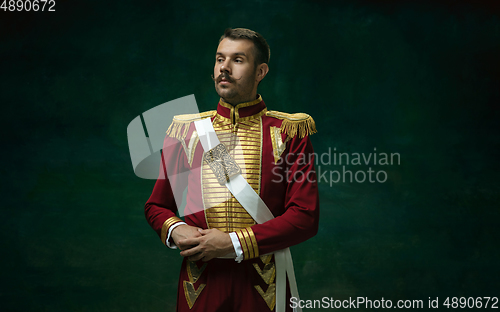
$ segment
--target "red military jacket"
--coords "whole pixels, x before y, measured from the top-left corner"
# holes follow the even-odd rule
[[[199,114],[175,116],[165,138],[160,172],[160,176],[145,207],[146,219],[165,244],[169,228],[182,220],[176,216],[183,192],[187,186],[186,205],[180,213],[184,217],[187,224],[205,229],[210,228],[217,228],[225,232],[236,232],[242,246],[244,259],[249,259],[294,245],[309,239],[317,233],[319,216],[319,203],[317,181],[314,165],[314,154],[309,135],[316,132],[314,121],[308,114],[288,114],[268,110],[260,95],[255,101],[239,104],[234,107],[221,99],[216,110]],[[221,186],[207,163],[202,160],[204,152],[196,132],[194,121],[201,118],[210,118],[220,141],[228,148],[229,152],[241,168],[243,176],[262,199],[276,218],[262,224],[256,224],[225,186]]]

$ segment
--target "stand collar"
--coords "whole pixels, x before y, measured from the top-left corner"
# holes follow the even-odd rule
[[[267,112],[266,106],[260,94],[257,99],[252,101],[238,104],[235,106],[225,102],[221,98],[218,104],[217,111],[217,115],[231,120],[231,123],[234,124],[244,121],[252,119],[257,118],[263,115]]]

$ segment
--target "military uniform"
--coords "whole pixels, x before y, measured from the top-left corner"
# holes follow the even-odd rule
[[[157,180],[151,196],[145,206],[146,218],[165,245],[170,228],[183,221],[176,216],[177,208],[174,194],[180,194],[188,187],[185,207],[183,213],[187,224],[205,229],[216,228],[227,233],[236,232],[243,254],[243,261],[238,263],[232,259],[213,259],[207,262],[199,261],[195,263],[184,259],[181,270],[178,293],[178,311],[270,311],[276,307],[275,282],[276,269],[272,252],[303,242],[315,235],[318,227],[319,211],[318,193],[312,145],[308,136],[316,131],[314,121],[308,114],[288,114],[268,110],[260,95],[256,100],[234,106],[220,100],[216,110],[194,115],[175,116],[165,138],[160,176],[169,177]],[[209,165],[203,161],[203,151],[193,122],[201,118],[210,118],[219,139],[227,148],[230,154],[240,167],[242,175],[270,209],[275,218],[262,224],[257,224],[230,192],[218,182]]]

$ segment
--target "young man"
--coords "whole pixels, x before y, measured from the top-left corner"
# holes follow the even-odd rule
[[[289,114],[268,110],[256,88],[269,71],[269,46],[261,35],[250,29],[227,29],[221,38],[216,52],[213,79],[220,99],[216,110],[194,115],[180,115],[175,117],[167,132],[163,152],[162,170],[167,178],[157,180],[151,196],[145,206],[145,212],[148,222],[167,246],[180,249],[184,258],[179,281],[177,311],[274,311],[279,311],[290,310],[289,300],[296,288],[288,247],[304,241],[315,235],[318,227],[319,211],[318,193],[312,146],[308,136],[316,131],[313,119],[307,113]],[[185,222],[176,216],[177,208],[174,194],[181,194],[187,186],[186,205],[184,209]],[[203,133],[213,131],[221,145],[212,148]],[[203,128],[203,121],[210,121],[212,126]]]

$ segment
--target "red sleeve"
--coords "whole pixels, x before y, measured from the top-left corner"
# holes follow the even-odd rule
[[[145,216],[149,224],[157,233],[165,245],[169,227],[177,223],[183,221],[176,216],[177,206],[174,194],[182,194],[187,185],[187,174],[179,174],[187,171],[187,161],[186,156],[180,141],[174,138],[166,136],[163,147],[161,161],[159,177],[156,182],[151,195],[145,206]],[[167,177],[167,171],[169,174]]]

